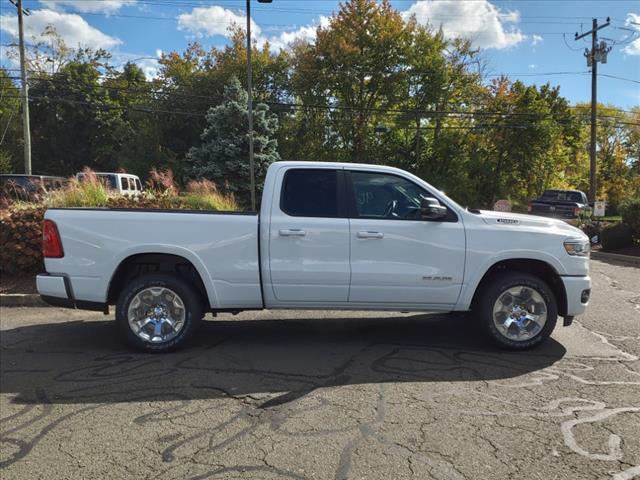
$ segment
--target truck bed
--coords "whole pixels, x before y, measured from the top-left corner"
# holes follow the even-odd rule
[[[45,218],[56,222],[65,250],[64,258],[45,258],[46,270],[51,274],[66,274],[73,299],[88,302],[105,302],[112,274],[123,260],[137,254],[160,253],[180,256],[190,261],[198,272],[208,292],[210,307],[220,309],[235,307],[257,308],[262,306],[258,257],[258,215],[253,213],[140,209],[69,208],[47,210]]]

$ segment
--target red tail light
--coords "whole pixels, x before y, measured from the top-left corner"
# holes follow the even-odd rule
[[[43,242],[42,246],[43,256],[46,258],[62,258],[64,255],[61,239],[55,222],[48,220],[44,220],[43,227]]]

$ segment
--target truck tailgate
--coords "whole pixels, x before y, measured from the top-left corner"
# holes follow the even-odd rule
[[[46,212],[45,218],[55,221],[62,239],[64,258],[45,258],[46,271],[51,274],[62,274],[69,279],[71,292],[74,299],[94,302],[105,302],[110,281],[119,264],[132,255],[151,253],[160,253],[181,256],[190,262],[198,272],[204,284],[211,308],[249,308],[262,306],[258,258],[258,218],[256,214],[183,211],[175,210],[93,209],[51,209]]]

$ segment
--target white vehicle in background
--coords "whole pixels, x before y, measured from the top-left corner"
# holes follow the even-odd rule
[[[263,309],[382,310],[401,311],[474,311],[473,317],[491,340],[506,349],[521,350],[537,346],[549,336],[561,316],[566,327],[586,309],[590,297],[589,257],[590,241],[582,231],[560,220],[536,216],[465,209],[423,180],[407,172],[391,167],[347,163],[275,162],[268,168],[259,212],[201,212],[172,210],[71,208],[46,210],[43,232],[43,252],[47,274],[37,275],[37,290],[45,301],[56,306],[107,311],[110,305],[116,305],[116,322],[125,340],[142,350],[160,352],[178,348],[193,332],[205,313]]]
[[[122,173],[94,172],[95,176],[105,184],[108,188],[122,195],[139,195],[142,191],[142,185],[138,176],[132,174]],[[80,172],[76,174],[76,179],[82,181],[87,174]]]

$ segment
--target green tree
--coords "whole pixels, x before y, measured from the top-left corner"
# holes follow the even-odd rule
[[[114,171],[119,167],[119,155],[123,147],[123,140],[127,127],[118,101],[111,98],[108,91],[102,83],[103,58],[87,58],[79,54],[76,58],[64,65],[58,72],[48,77],[38,77],[32,81],[31,98],[33,99],[31,120],[32,136],[32,151],[34,171],[48,174],[71,175],[87,166],[95,170]]]
[[[411,39],[416,23],[412,20],[405,22],[398,11],[393,8],[388,0],[378,3],[374,0],[353,0],[341,5],[340,11],[331,19],[328,28],[318,28],[315,44],[297,50],[296,69],[294,81],[300,95],[306,100],[319,101],[321,105],[332,108],[330,116],[333,128],[341,136],[341,146],[352,161],[367,161],[367,145],[371,135],[370,124],[375,117],[376,110],[394,105],[406,93],[403,87],[406,83],[406,67],[411,46]]]
[[[638,163],[638,156],[640,152],[640,112],[638,108],[625,112],[611,105],[598,104],[598,109],[596,165],[597,169],[597,199],[606,200],[614,211],[624,199],[640,195],[640,167]],[[576,114],[582,119],[581,146],[581,154],[579,159],[584,166],[584,176],[582,183],[588,186],[589,162],[590,123],[589,121],[590,104],[577,104]]]
[[[136,174],[144,178],[151,169],[163,170],[169,168],[176,171],[174,156],[163,147],[163,138],[160,127],[157,99],[153,84],[147,81],[141,68],[133,63],[126,63],[121,72],[115,72],[114,76],[105,80],[103,84],[108,93],[110,101],[117,105],[121,118],[121,141],[122,147],[113,153],[118,166],[128,172]]]
[[[574,139],[580,128],[570,112],[568,102],[560,96],[557,88],[528,86],[519,81],[513,83],[505,76],[493,81],[485,96],[486,111],[492,114],[475,119],[474,133],[469,137],[468,148],[473,152],[467,168],[479,204],[489,206],[499,198],[509,198],[518,202],[524,202],[540,194],[542,190],[557,183],[570,164],[575,147]]]
[[[207,125],[201,135],[201,145],[191,148],[186,157],[185,174],[188,179],[198,179],[205,178],[213,181],[220,187],[236,194],[241,202],[247,205],[250,195],[250,177],[248,151],[248,123],[247,94],[236,77],[224,89],[223,102],[218,106],[211,108],[207,115]],[[268,166],[280,158],[277,149],[277,141],[274,137],[278,128],[277,116],[269,112],[267,105],[260,103],[255,106],[254,116],[254,151],[256,183],[260,189]]]
[[[22,130],[21,125],[20,92],[18,88],[13,81],[7,70],[0,67],[0,173],[23,172],[24,168],[21,163],[22,157]]]
[[[161,67],[158,79],[154,81],[154,90],[163,92],[154,100],[156,109],[163,112],[158,114],[156,119],[161,139],[160,148],[177,159],[174,170],[179,177],[183,177],[181,161],[192,146],[199,143],[199,137],[206,125],[205,115],[211,107],[219,105],[222,100],[224,88],[233,78],[239,79],[242,86],[246,88],[247,76],[246,34],[241,28],[233,25],[230,29],[229,44],[221,48],[215,47],[207,50],[197,43],[192,44],[182,53],[172,52],[164,55],[160,60]],[[267,103],[275,106],[270,110],[281,116],[286,114],[284,107],[278,107],[277,103],[286,101],[289,65],[286,52],[273,52],[267,43],[260,47],[254,42],[252,49],[253,87],[254,101]]]

